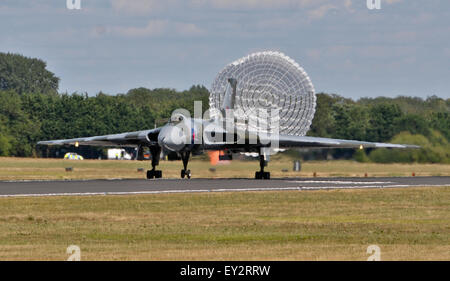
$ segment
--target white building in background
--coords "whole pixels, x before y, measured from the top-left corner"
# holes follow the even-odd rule
[[[131,160],[132,158],[132,156],[123,149],[117,148],[113,148],[115,149],[108,149],[107,152],[107,156],[109,160]]]

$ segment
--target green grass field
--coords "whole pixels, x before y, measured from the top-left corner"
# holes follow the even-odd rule
[[[450,260],[450,188],[446,187],[425,188],[309,191],[178,194],[168,194],[133,196],[86,196],[23,198],[0,198],[0,260],[66,260],[69,255],[65,253],[68,246],[74,244],[81,247],[81,260],[361,260],[368,260],[367,247],[373,244],[381,247],[381,260]]]
[[[80,161],[57,159],[13,158],[4,158],[0,159],[0,180],[65,179],[92,179],[115,178],[145,178],[145,174],[136,170],[139,168],[148,169],[150,165],[149,161],[140,161],[88,160]],[[418,176],[450,176],[450,165],[442,164],[386,164],[360,163],[352,161],[310,161],[302,162],[302,172],[292,172],[293,162],[290,158],[280,156],[273,159],[267,168],[272,177],[313,177],[314,171],[318,177],[362,177],[367,173],[368,177],[391,176],[411,176],[413,172]],[[193,177],[206,178],[253,178],[255,171],[259,170],[259,161],[245,161],[233,160],[231,164],[222,164],[213,166],[203,157],[195,157],[189,164],[188,168],[192,171]],[[181,161],[161,161],[158,169],[162,169],[164,178],[179,178],[182,167]],[[66,172],[65,167],[73,167],[73,172]],[[215,172],[211,172],[209,168],[215,168]],[[285,168],[289,172],[282,172]]]

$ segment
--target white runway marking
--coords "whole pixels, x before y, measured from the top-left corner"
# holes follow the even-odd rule
[[[183,190],[174,190],[152,191],[147,191],[125,192],[96,192],[74,193],[59,193],[37,194],[20,194],[4,195],[0,195],[0,198],[5,197],[33,197],[56,196],[83,196],[106,195],[130,195],[153,194],[180,193],[187,193],[224,192],[232,192],[255,191],[272,191],[295,190],[299,190],[302,188],[296,187],[289,187],[285,188],[253,188],[231,189],[215,189]]]
[[[126,180],[128,179],[118,178],[108,178],[106,179],[73,179],[51,180],[46,179],[38,180],[40,179],[24,180],[4,180],[0,181],[1,184],[1,182],[8,183],[24,183],[43,182],[85,182],[102,180],[103,181],[111,181]],[[163,180],[161,179],[160,179],[158,180]]]
[[[362,181],[358,182],[352,181],[337,181],[319,180],[307,180],[303,181],[299,180],[300,181],[290,181],[288,182],[295,183],[317,183],[336,184],[385,184],[394,183],[392,182],[386,182],[368,181]]]
[[[353,189],[376,188],[390,188],[413,187],[450,187],[450,185],[398,185],[376,185],[354,186],[349,186],[333,187],[327,186],[303,187],[297,186],[299,187],[267,188],[246,188],[214,189],[183,190],[173,190],[151,191],[122,192],[96,192],[74,193],[58,193],[36,194],[22,194],[0,195],[0,198],[15,197],[36,197],[59,196],[87,196],[110,195],[134,195],[157,194],[186,193],[195,193],[218,192],[237,192],[260,191],[289,191],[300,190],[298,191],[307,190],[322,190],[345,189]]]
[[[432,185],[428,184],[424,185],[423,184],[417,185],[405,185],[397,184],[395,185],[375,185],[355,186],[340,186],[336,187],[328,186],[303,187],[300,189],[305,190],[323,190],[327,189],[331,190],[336,189],[354,189],[375,188],[392,188],[413,187],[450,187],[450,185]]]

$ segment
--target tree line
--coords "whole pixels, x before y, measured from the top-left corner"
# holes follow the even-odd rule
[[[317,97],[317,103],[316,114],[309,135],[316,136],[377,142],[388,142],[419,145],[423,148],[419,150],[395,150],[381,149],[361,151],[347,150],[322,151],[326,156],[330,155],[334,158],[353,158],[359,161],[366,162],[370,161],[383,163],[398,162],[450,163],[450,99],[443,99],[436,96],[432,96],[425,99],[401,96],[396,98],[379,97],[375,98],[363,98],[356,101],[332,94],[319,93]]]
[[[147,129],[163,125],[173,111],[178,108],[185,108],[192,113],[194,101],[202,100],[203,112],[208,109],[209,93],[206,87],[199,85],[192,86],[189,90],[181,91],[165,88],[148,89],[144,88],[131,89],[126,93],[112,95],[101,92],[94,96],[77,93],[70,94],[57,92],[59,80],[54,74],[47,70],[45,62],[38,59],[27,58],[20,55],[0,53],[0,156],[38,157],[45,155],[45,150],[36,146],[37,141],[44,140],[100,135]],[[450,163],[450,100],[432,96],[425,99],[409,97],[385,98],[363,98],[356,101],[334,94],[318,93],[316,113],[308,135],[335,138],[350,139],[367,141],[407,143],[420,145],[424,148],[416,151],[377,150],[359,151],[341,149],[329,151],[323,150],[304,154],[304,158],[352,158],[359,161],[390,162],[417,162]],[[102,149],[83,147],[83,155],[89,157],[97,157],[102,155]],[[61,157],[60,148],[52,148],[50,155]]]

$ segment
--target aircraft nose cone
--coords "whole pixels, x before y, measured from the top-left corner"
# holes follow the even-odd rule
[[[159,135],[158,140],[159,145],[164,148],[171,151],[179,151],[185,146],[186,142],[186,136],[183,130],[180,128],[176,126],[170,126],[163,128]]]

